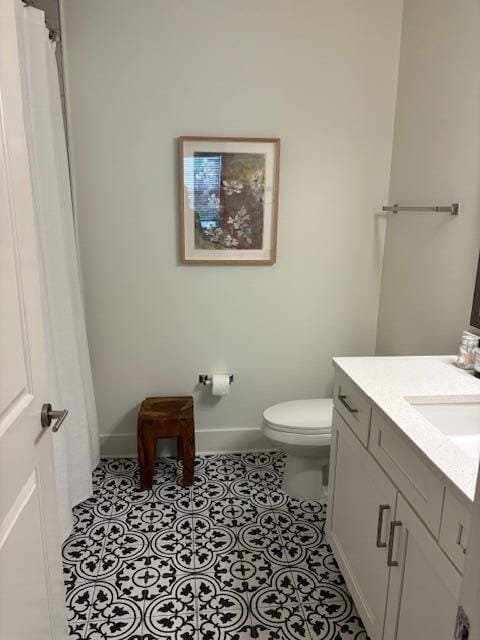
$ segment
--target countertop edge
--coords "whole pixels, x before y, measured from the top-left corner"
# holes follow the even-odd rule
[[[475,468],[475,461],[467,456],[423,416],[415,416],[415,424],[408,425],[392,416],[388,406],[403,410],[407,414],[415,410],[406,398],[430,398],[436,396],[459,398],[480,397],[480,382],[471,392],[448,394],[444,391],[440,393],[404,393],[401,389],[388,388],[388,384],[384,384],[385,390],[380,395],[356,378],[348,364],[358,366],[362,361],[367,365],[373,365],[381,360],[384,365],[391,363],[392,367],[408,359],[413,366],[419,363],[430,366],[451,365],[455,360],[455,356],[381,356],[347,357],[333,357],[332,362],[334,369],[340,371],[350,379],[381,417],[398,430],[399,434],[420,454],[430,468],[441,475],[446,485],[470,504],[473,504],[478,468],[478,460]],[[430,446],[418,444],[419,434],[424,441],[431,439]],[[459,369],[454,373],[466,373]]]

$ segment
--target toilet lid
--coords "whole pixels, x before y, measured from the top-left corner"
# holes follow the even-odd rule
[[[332,421],[333,399],[308,399],[281,403],[270,407],[264,411],[264,419],[270,426],[279,430],[303,433],[323,433],[331,431]]]

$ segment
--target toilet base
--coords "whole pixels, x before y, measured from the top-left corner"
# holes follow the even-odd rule
[[[318,500],[327,496],[327,488],[329,459],[322,457],[309,457],[287,454],[287,459],[282,484],[282,488],[283,492],[292,497],[302,500]]]

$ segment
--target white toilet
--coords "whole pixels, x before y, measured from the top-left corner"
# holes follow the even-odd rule
[[[286,453],[287,457],[283,480],[282,489],[287,495],[304,500],[318,500],[326,495],[332,424],[333,399],[308,399],[281,403],[270,407],[264,411],[262,430],[264,435],[275,448]]]

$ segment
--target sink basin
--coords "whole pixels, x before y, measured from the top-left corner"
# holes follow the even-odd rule
[[[416,410],[447,437],[468,456],[478,460],[480,456],[480,401],[461,402],[436,401],[427,403],[409,400]]]

